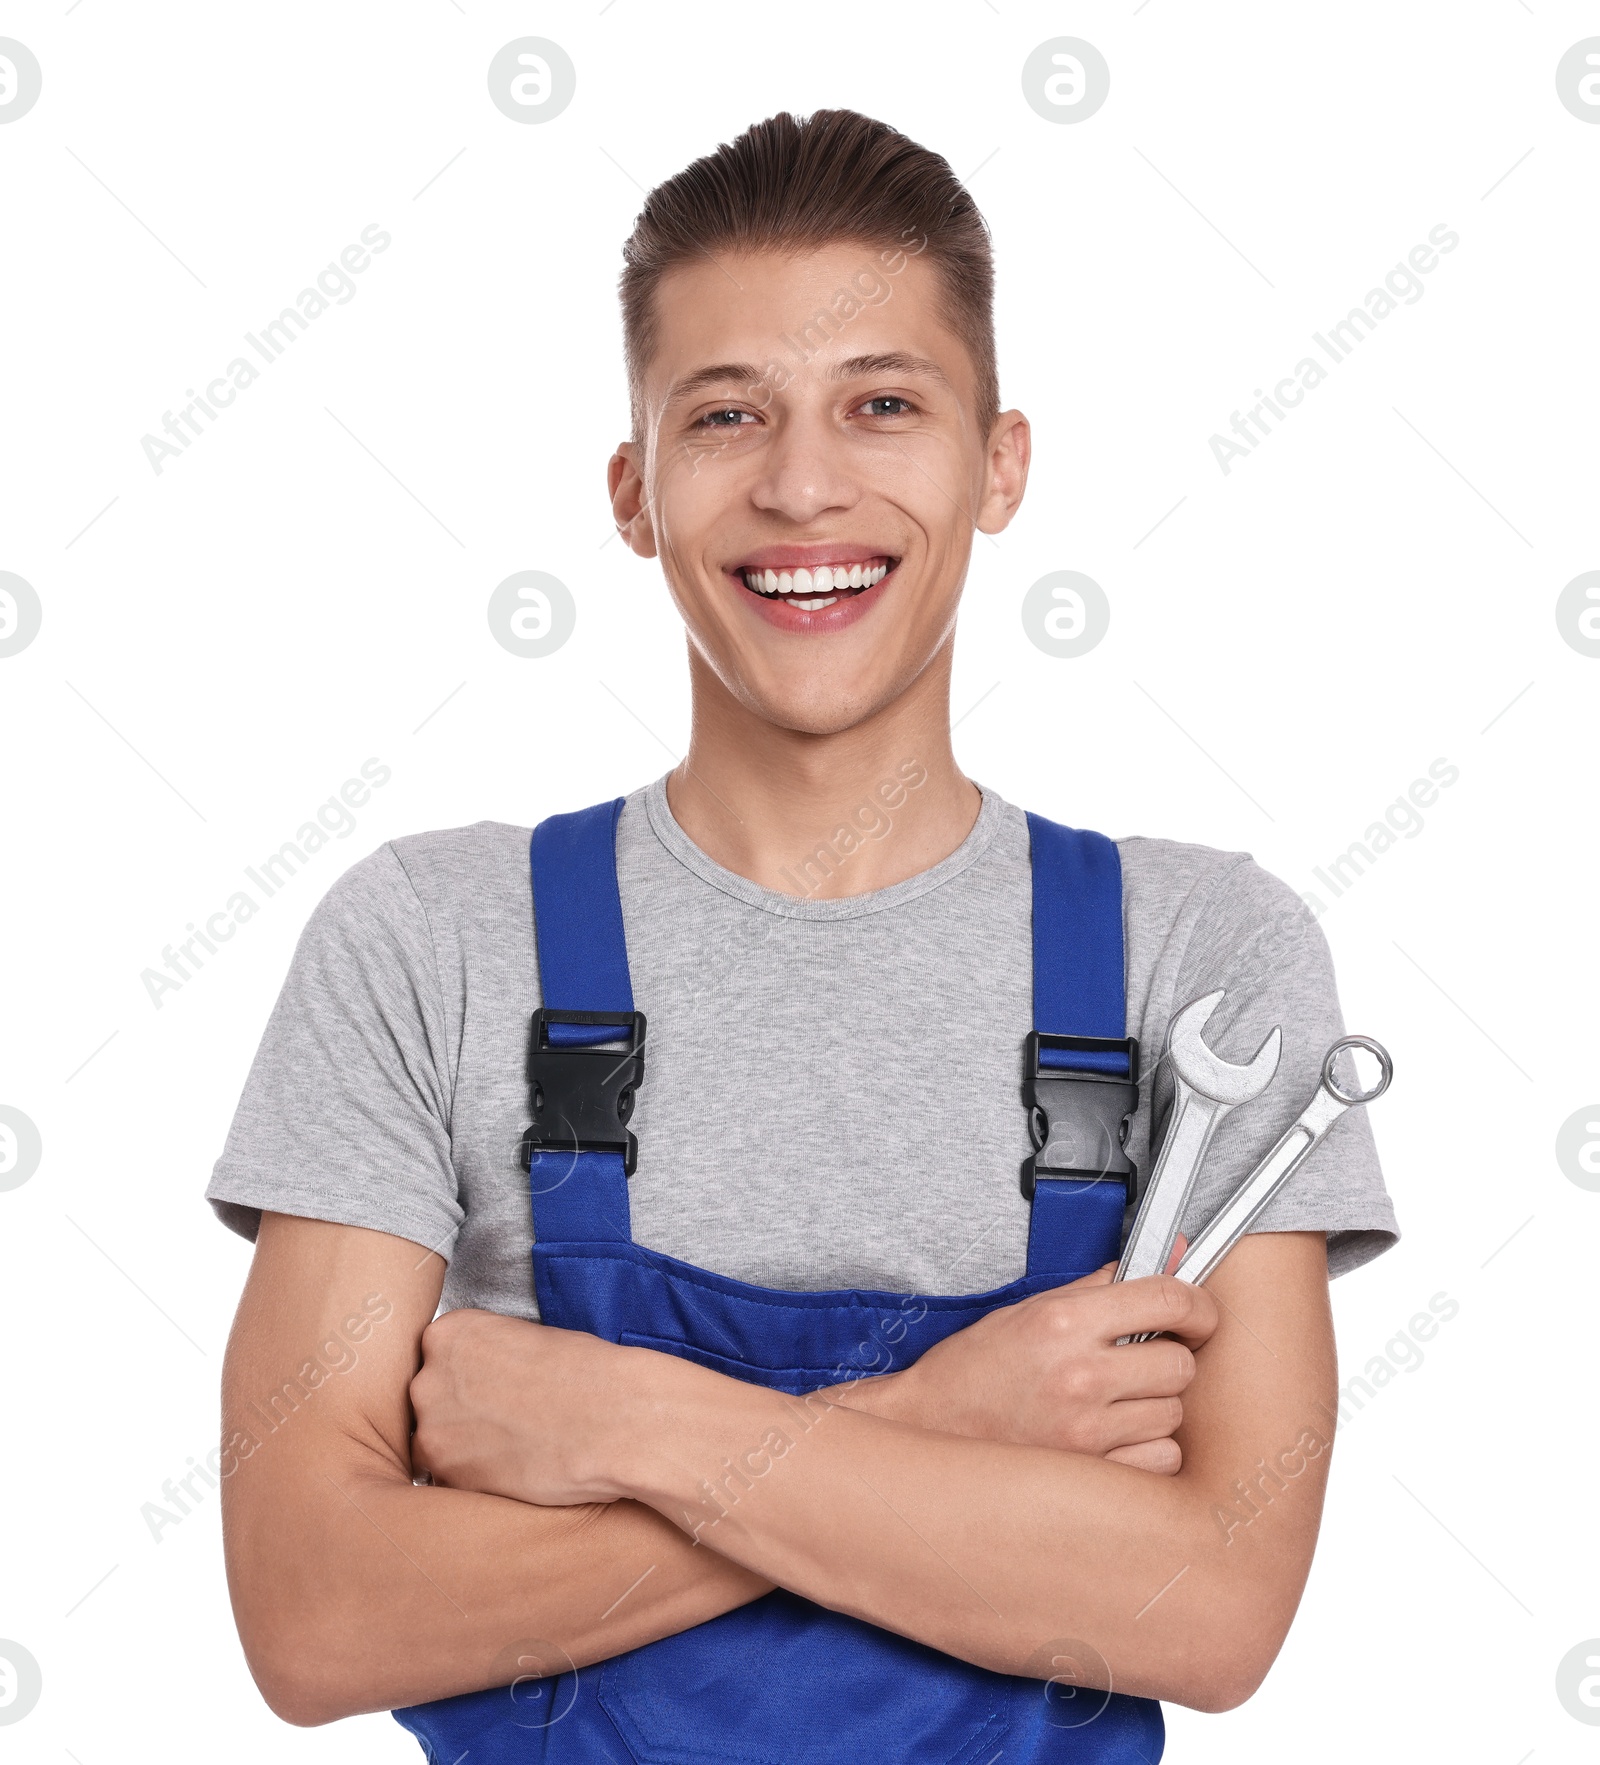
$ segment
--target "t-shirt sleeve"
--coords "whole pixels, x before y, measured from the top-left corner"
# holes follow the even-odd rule
[[[1310,910],[1290,886],[1242,855],[1219,876],[1192,929],[1178,972],[1173,1011],[1218,988],[1227,991],[1205,1029],[1206,1041],[1220,1056],[1236,1063],[1247,1063],[1275,1025],[1282,1028],[1282,1053],[1276,1074],[1265,1094],[1229,1112],[1218,1128],[1186,1211],[1183,1229],[1192,1239],[1297,1117],[1317,1091],[1325,1052],[1345,1031],[1328,943]],[[1398,1225],[1385,1187],[1367,1108],[1358,1106],[1342,1115],[1252,1225],[1251,1231],[1319,1230],[1327,1233],[1330,1276],[1346,1273],[1382,1253],[1398,1239]],[[1160,1071],[1155,1106],[1158,1113],[1171,1104],[1171,1072]]]
[[[264,1210],[384,1231],[450,1255],[463,1214],[450,1154],[450,1096],[446,1014],[426,914],[393,847],[382,847],[341,876],[313,912],[299,940],[289,972],[248,1075],[227,1139],[205,1194],[224,1224],[253,1240]]]

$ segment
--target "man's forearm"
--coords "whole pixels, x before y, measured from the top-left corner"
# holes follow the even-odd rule
[[[587,1665],[693,1626],[765,1593],[771,1584],[718,1554],[700,1549],[649,1507],[631,1502],[551,1509],[461,1490],[418,1488],[388,1474],[322,1476],[286,1502],[281,1484],[271,1512],[236,1503],[228,1523],[229,1571],[236,1592],[242,1640],[263,1693],[286,1721],[315,1724],[366,1710],[393,1708]]]

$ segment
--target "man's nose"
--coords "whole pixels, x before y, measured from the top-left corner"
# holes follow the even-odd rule
[[[860,496],[859,482],[848,456],[848,445],[829,420],[818,415],[790,413],[778,427],[763,456],[762,469],[751,491],[757,506],[799,524],[810,522],[821,514],[853,507]]]

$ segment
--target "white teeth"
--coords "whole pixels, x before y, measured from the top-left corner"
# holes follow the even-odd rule
[[[742,572],[744,582],[750,590],[764,595],[831,596],[849,589],[869,588],[880,582],[888,574],[889,564],[820,566],[813,569],[800,568],[792,572],[755,569],[748,569]],[[793,602],[805,610],[812,610],[831,603],[823,598]]]
[[[816,598],[791,601],[791,605],[800,610],[811,611],[820,610],[834,604],[834,597],[830,596],[823,598]]]

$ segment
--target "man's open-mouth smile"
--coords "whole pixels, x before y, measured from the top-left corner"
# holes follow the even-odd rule
[[[760,603],[763,612],[781,624],[811,626],[814,616],[864,599],[891,575],[900,561],[897,556],[853,546],[811,546],[762,549],[729,570]]]

